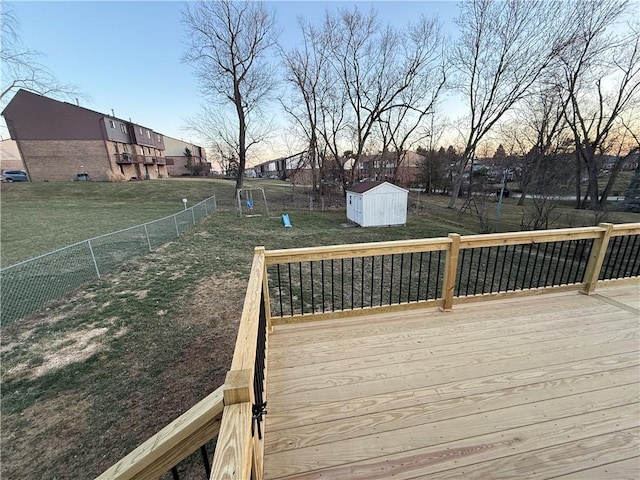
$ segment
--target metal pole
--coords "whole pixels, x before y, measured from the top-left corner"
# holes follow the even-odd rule
[[[176,235],[179,236],[179,230],[177,221],[177,217],[178,216],[174,215],[174,219],[176,230]]]
[[[87,240],[87,243],[89,247],[93,262],[97,275],[98,279],[102,278],[101,277],[97,262],[95,257],[94,253],[90,240]]]
[[[191,207],[192,217],[194,227],[196,224],[194,209],[194,207]]]
[[[217,207],[216,198],[214,194],[213,199],[214,210],[212,211],[216,212],[217,211]]]
[[[151,252],[153,251],[150,243],[150,240],[148,232],[147,226],[148,225],[144,224],[144,228],[148,244],[149,252]]]

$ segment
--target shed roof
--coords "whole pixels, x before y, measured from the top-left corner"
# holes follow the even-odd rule
[[[396,189],[407,192],[403,188],[386,181],[365,181],[356,184],[348,188],[347,191],[362,194],[379,186],[383,184],[386,184]]]
[[[349,191],[356,193],[363,193],[385,182],[380,181],[365,181],[356,184],[348,188],[348,192]]]

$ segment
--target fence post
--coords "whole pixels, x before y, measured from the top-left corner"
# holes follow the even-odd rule
[[[451,311],[452,309],[453,297],[455,288],[460,240],[461,236],[455,233],[453,233],[448,236],[452,241],[447,251],[443,282],[443,305],[441,308],[442,311]]]
[[[153,251],[150,243],[150,240],[147,227],[147,224],[144,224],[144,228],[148,244],[149,252],[151,252]]]
[[[207,204],[207,200],[204,201],[205,212],[205,216],[209,215],[208,214]]]
[[[98,279],[102,278],[101,277],[100,272],[98,266],[90,240],[87,240],[87,243],[89,247],[93,262],[97,275]]]
[[[176,215],[173,215],[176,229],[176,235],[178,238],[179,234],[179,230],[178,226],[177,217]]]
[[[583,282],[585,284],[582,293],[589,295],[595,291],[602,266],[607,250],[614,224],[608,223],[601,223],[597,226],[604,229],[600,237],[594,239],[591,252],[585,272]]]
[[[196,223],[194,209],[194,207],[191,207],[191,211],[192,215],[193,224],[195,227]]]
[[[216,212],[217,210],[217,205],[215,195],[213,197],[213,211]]]

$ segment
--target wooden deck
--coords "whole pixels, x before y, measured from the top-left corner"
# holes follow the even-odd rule
[[[265,478],[387,479],[392,478],[466,479],[527,478],[600,479],[640,479],[640,287],[638,283],[600,289],[592,296],[569,292],[459,305],[448,314],[431,309],[276,327],[269,340],[265,461]]]

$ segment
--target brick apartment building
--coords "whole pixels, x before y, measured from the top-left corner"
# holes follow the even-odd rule
[[[165,149],[164,153],[168,174],[172,176],[191,175],[192,173],[187,166],[187,157],[184,150],[188,148],[192,155],[191,159],[192,165],[196,166],[201,165],[198,169],[201,176],[205,176],[210,174],[212,165],[207,161],[205,149],[203,147],[167,136],[165,136],[164,141]]]
[[[12,139],[16,142],[25,167],[32,181],[66,181],[86,178],[98,181],[106,181],[120,174],[127,180],[164,178],[168,176],[165,154],[164,136],[148,127],[65,102],[59,101],[20,89],[2,112]]]

